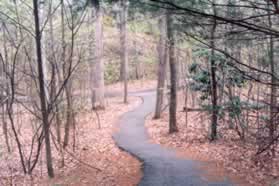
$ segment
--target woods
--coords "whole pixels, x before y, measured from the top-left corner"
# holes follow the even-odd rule
[[[122,179],[134,184],[140,181],[140,165],[137,154],[122,147],[113,135],[122,129],[117,122],[122,122],[121,116],[139,106],[133,122],[142,118],[147,120],[145,127],[153,142],[172,148],[174,152],[186,151],[187,158],[215,162],[231,174],[239,176],[247,175],[246,182],[252,185],[270,185],[277,182],[279,177],[278,141],[279,139],[278,120],[278,39],[279,9],[277,0],[260,1],[256,0],[192,0],[188,1],[174,0],[121,0],[117,1],[105,0],[12,0],[0,0],[0,111],[1,115],[0,148],[0,185],[17,185],[28,177],[28,183],[43,185],[42,180],[47,177],[52,181],[76,169],[80,165],[91,169],[92,173],[100,177],[111,176],[108,182],[86,182],[85,185],[121,185],[112,181]],[[124,159],[118,163],[128,165],[117,172],[120,166],[113,158],[113,152],[117,152],[116,157]],[[131,138],[143,130],[134,126],[138,133],[132,131],[128,134]],[[136,173],[138,180],[124,177]],[[146,112],[152,109],[151,118]],[[129,161],[134,170],[129,170]],[[144,111],[140,111],[140,100]],[[90,144],[90,138],[97,139]],[[120,154],[118,147],[125,151]],[[166,180],[172,176],[164,175]],[[141,165],[145,167],[145,160]],[[145,177],[145,168],[142,173]]]

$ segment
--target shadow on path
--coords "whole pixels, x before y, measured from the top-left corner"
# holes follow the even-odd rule
[[[139,185],[142,186],[203,186],[207,185],[214,186],[233,185],[227,180],[225,178],[223,182],[212,182],[202,179],[202,172],[197,167],[201,164],[197,161],[181,159],[177,157],[175,151],[170,150],[157,144],[153,144],[148,141],[148,136],[144,126],[145,117],[154,110],[155,100],[155,91],[150,90],[148,91],[143,91],[136,93],[131,93],[132,96],[138,96],[143,99],[143,103],[139,107],[132,111],[126,113],[119,119],[120,129],[113,137],[119,147],[120,148],[136,157],[143,162],[143,177]]]

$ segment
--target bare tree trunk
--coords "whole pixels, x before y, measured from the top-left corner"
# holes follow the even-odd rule
[[[133,58],[133,62],[135,65],[135,77],[138,81],[139,80],[144,78],[144,68],[143,64],[141,60],[139,60],[139,50],[137,38],[138,31],[137,28],[137,23],[134,19],[133,25],[132,23],[132,27],[135,37],[134,39],[133,37],[133,45],[134,51],[133,56],[134,54]]]
[[[26,164],[23,151],[22,149],[22,145],[19,137],[18,132],[15,126],[14,119],[14,115],[13,110],[14,106],[15,94],[15,65],[18,58],[19,51],[19,47],[16,47],[16,51],[11,61],[9,61],[9,58],[7,48],[7,41],[8,35],[6,32],[6,28],[3,28],[3,34],[4,40],[3,45],[4,43],[4,47],[5,63],[3,60],[3,65],[6,64],[4,65],[2,70],[6,71],[5,72],[5,79],[6,83],[5,87],[7,88],[7,96],[9,96],[6,103],[6,109],[11,126],[12,131],[14,135],[20,159],[20,160],[24,174],[28,173],[27,172]],[[16,9],[16,14],[17,12],[17,5],[16,1],[14,1]],[[16,33],[17,37],[18,37],[18,26],[17,29]],[[3,27],[6,27],[5,23],[4,25],[3,23]],[[7,64],[9,64],[11,63],[11,67]],[[4,122],[3,125],[5,125]]]
[[[216,20],[214,18],[213,22],[213,26],[211,32],[211,56],[210,60],[211,78],[211,87],[212,105],[212,110],[211,129],[211,139],[212,141],[217,139],[217,134],[218,116],[217,93],[217,84],[216,73],[215,54],[215,35],[217,24]],[[216,15],[216,9],[214,5],[213,6],[214,15]]]
[[[160,18],[159,22],[160,36],[160,40],[157,47],[158,47],[159,60],[158,67],[158,73],[157,90],[156,105],[154,119],[158,119],[161,117],[162,105],[163,105],[164,89],[166,76],[167,54],[167,48],[166,37],[167,33],[166,32],[166,16],[164,15]]]
[[[66,119],[64,135],[63,148],[65,149],[69,143],[70,130],[73,126],[74,120],[73,101],[72,92],[72,79],[70,76],[66,85],[65,83],[66,108]],[[63,78],[66,79],[68,75],[69,71],[69,69],[72,63],[73,43],[71,45],[70,54],[69,58],[66,59],[66,48],[67,50],[65,38],[64,16],[64,12],[63,9],[61,13],[62,23],[62,52],[63,72]],[[61,0],[61,3],[64,10],[65,5],[64,4],[64,0]],[[72,35],[72,43],[73,41],[73,33],[71,33]]]
[[[65,133],[64,136],[63,148],[66,148],[69,143],[70,128],[73,126],[74,116],[73,111],[72,94],[72,86],[70,82],[72,80],[70,80],[66,86],[65,84],[66,101],[67,105],[66,114]]]
[[[11,150],[11,149],[9,141],[8,129],[6,116],[6,112],[5,105],[7,105],[3,103],[2,107],[1,105],[2,109],[2,128],[3,132],[6,145],[7,149],[10,154]],[[5,99],[3,95],[4,95],[3,91],[1,91],[1,102],[4,102],[2,101],[7,102],[3,100],[3,98]],[[1,74],[1,77],[3,77],[2,79],[5,79]]]
[[[121,12],[120,10],[120,34],[121,52],[121,64],[120,75],[121,79],[124,83],[124,103],[127,103],[128,101],[128,60],[127,41],[127,21],[128,9],[127,0],[121,0],[120,3],[122,10]]]
[[[171,12],[167,12],[167,33],[169,44],[169,56],[170,76],[170,84],[171,82],[170,89],[170,99],[169,104],[170,102],[169,109],[169,133],[173,133],[178,131],[177,124],[176,116],[177,104],[177,81],[176,70],[177,72],[175,57],[175,44],[173,28],[173,19],[171,14],[169,13]]]
[[[63,75],[64,77],[67,70],[65,69],[66,63],[66,50],[65,31],[65,18],[64,11],[65,7],[64,0],[61,0],[61,24],[62,30],[61,34],[62,48],[62,53],[61,58],[63,69]],[[65,128],[64,133],[63,145],[63,149],[65,149],[67,146],[69,142],[69,135],[71,122],[70,117],[70,111],[69,107],[71,103],[71,99],[67,96],[70,95],[69,88],[68,86],[65,86],[65,90],[67,103],[66,116]],[[62,166],[64,166],[64,160],[63,160],[62,161]],[[60,130],[59,128],[58,130]],[[63,158],[62,156],[62,160]]]
[[[185,101],[184,99],[185,103],[184,102],[185,106],[185,125],[187,129],[188,126],[188,108],[187,110],[188,106],[188,98],[189,90],[188,85],[184,85],[186,86],[185,89]]]
[[[235,124],[234,124],[232,116],[229,114],[228,113],[228,118],[229,122],[228,120],[229,129],[234,129]],[[228,96],[230,100],[232,100],[234,96],[233,89],[232,91],[232,86],[228,86]]]
[[[59,85],[59,76],[60,74],[59,67],[56,60],[55,46],[54,35],[53,20],[53,16],[50,16],[49,18],[50,38],[48,43],[49,57],[51,65],[52,75],[51,74],[52,80],[51,78],[51,83],[50,100],[52,100],[52,103],[55,98],[55,95],[57,95],[57,88]],[[59,105],[57,102],[54,102],[54,111],[55,121],[56,133],[57,141],[60,146],[61,143],[61,119]],[[52,12],[52,6],[49,6],[49,12]],[[63,11],[64,5],[65,4],[61,3],[62,5],[61,11]],[[64,33],[64,25],[62,25],[62,33]],[[62,44],[64,44],[63,41]]]
[[[136,38],[133,42],[133,44],[135,52],[134,60],[135,66],[135,71],[136,75],[135,75],[137,80],[139,80],[143,78],[144,78],[144,73],[143,73],[144,71],[142,62],[143,61],[139,60],[138,52],[137,41]]]
[[[42,116],[43,128],[45,140],[46,157],[48,176],[51,178],[55,177],[54,176],[54,172],[52,162],[51,144],[50,141],[50,127],[48,119],[48,115],[46,97],[44,75],[43,64],[41,42],[42,36],[41,38],[40,24],[38,2],[38,0],[33,0],[34,22],[35,20],[35,32],[36,48],[37,60],[38,74],[39,86],[40,94],[41,112]]]
[[[10,154],[11,150],[9,140],[8,130],[6,118],[5,115],[6,117],[5,108],[3,104],[2,109],[2,127],[4,136],[7,149],[7,150]]]
[[[10,144],[9,142],[8,129],[6,115],[6,111],[5,106],[7,102],[5,100],[4,102],[5,96],[5,92],[3,88],[1,91],[1,99],[0,99],[3,105],[2,106],[2,127],[5,140],[5,141],[7,148],[8,152],[11,152]],[[6,87],[4,88],[8,89],[7,79],[8,79],[5,74],[5,69],[4,71],[7,61],[7,54],[6,33],[4,28],[3,29],[3,41],[4,53],[5,59],[1,58],[2,60],[6,60],[4,61],[2,61],[1,65],[0,74],[1,72],[0,76],[2,81],[0,82],[1,84],[1,86]],[[4,26],[4,24],[3,23],[3,28]]]
[[[95,109],[103,109],[105,108],[104,97],[104,73],[103,52],[103,9],[101,4],[99,4],[99,5],[95,7],[95,13],[96,17],[95,26],[95,32],[94,30],[95,38],[94,36],[95,41],[94,56],[94,60],[92,64],[91,74],[92,80],[92,108]]]
[[[57,141],[60,146],[61,142],[61,124],[62,126],[61,116],[60,112],[59,105],[58,103],[53,103],[55,104],[54,108],[55,116],[56,126],[55,124],[56,129],[56,133]],[[53,79],[54,77],[53,82],[53,94],[56,95],[57,93],[57,88],[59,84],[59,80],[58,75],[59,77],[56,67],[53,67],[55,72],[53,73],[55,73]]]
[[[274,60],[274,43],[273,36],[270,36],[269,43],[269,52],[270,70],[271,74],[273,74],[271,77],[271,83],[270,102],[270,114],[269,131],[270,143],[273,143],[274,141],[276,127],[275,126],[277,111],[276,104],[277,106],[277,100],[276,95],[277,91],[275,83],[276,84],[277,82],[275,77],[276,73],[276,66]],[[271,27],[272,29],[272,22],[270,14],[269,13],[268,20],[270,29]],[[275,152],[274,145],[272,145],[271,148],[273,156],[275,156]]]
[[[45,46],[47,45],[48,41],[46,35],[45,29],[41,30],[41,39],[42,57],[42,61],[44,76],[44,86],[45,90],[46,100],[49,101],[49,97],[48,86],[48,79],[49,81],[48,74],[47,56],[47,50]],[[45,19],[45,17],[51,16],[53,15],[48,15],[46,9],[47,11],[47,1],[45,0],[38,2],[38,10],[40,22],[40,28],[44,28],[45,24],[43,20]]]

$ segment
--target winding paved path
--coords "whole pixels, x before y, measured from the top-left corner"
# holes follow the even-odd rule
[[[120,130],[113,137],[119,147],[140,159],[143,163],[143,177],[139,185],[142,186],[203,186],[207,185],[214,186],[232,185],[227,181],[215,183],[206,181],[201,178],[201,172],[196,168],[199,164],[199,162],[189,160],[181,159],[176,156],[175,152],[165,148],[157,144],[153,144],[148,141],[148,136],[144,126],[145,117],[154,110],[155,100],[155,91],[145,91],[147,92],[132,93],[130,95],[139,96],[143,99],[143,103],[138,108],[123,115],[120,119]]]

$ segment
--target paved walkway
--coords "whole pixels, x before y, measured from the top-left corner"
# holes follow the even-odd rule
[[[142,186],[203,186],[207,185],[214,186],[232,185],[227,181],[215,183],[206,181],[201,178],[202,173],[196,168],[199,164],[199,162],[190,160],[181,159],[176,156],[175,152],[165,148],[157,144],[153,144],[148,141],[148,136],[144,126],[145,117],[154,110],[155,100],[155,91],[147,91],[145,92],[133,93],[130,95],[139,96],[143,99],[143,103],[138,108],[123,115],[120,119],[120,130],[113,137],[119,147],[128,152],[139,159],[143,162],[143,177],[139,185]]]

